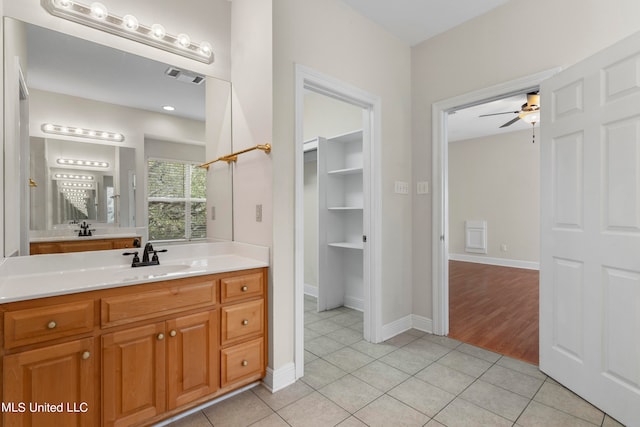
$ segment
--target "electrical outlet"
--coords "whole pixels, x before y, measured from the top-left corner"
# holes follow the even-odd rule
[[[501,251],[503,252],[507,252],[508,249],[507,244],[503,243],[502,243],[500,247]]]
[[[215,206],[211,206],[211,220],[215,220],[216,219],[215,216]]]
[[[417,194],[428,194],[429,192],[429,182],[425,181],[422,181],[417,183]]]
[[[262,204],[257,204],[256,207],[256,222],[262,222]]]

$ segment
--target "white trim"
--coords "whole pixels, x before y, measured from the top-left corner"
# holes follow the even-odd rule
[[[385,341],[410,329],[416,329],[428,333],[433,333],[432,320],[422,316],[412,314],[401,318],[388,324],[383,325],[382,332],[383,340]]]
[[[364,132],[369,134],[368,158],[364,158],[370,174],[365,181],[369,181],[369,218],[364,218],[363,229],[368,235],[368,255],[364,258],[365,275],[364,304],[364,338],[375,343],[380,342],[382,337],[381,304],[381,246],[380,241],[382,234],[381,203],[381,161],[380,156],[381,134],[381,101],[380,97],[367,92],[305,66],[296,63],[295,68],[295,178],[294,249],[294,279],[295,347],[296,377],[301,378],[304,373],[304,251],[304,214],[302,201],[304,193],[303,179],[304,167],[303,125],[304,115],[304,92],[309,90],[362,107],[364,111]]]
[[[270,391],[274,393],[292,384],[296,381],[296,365],[293,363],[289,363],[276,370],[268,367],[266,371],[266,375],[263,381],[264,386]]]
[[[364,312],[364,299],[351,296],[345,295],[344,300],[344,306],[358,311]]]
[[[312,296],[317,298],[318,296],[318,287],[313,285],[307,284],[305,282],[304,287],[304,294],[307,295]]]
[[[429,333],[433,333],[433,323],[432,319],[417,315],[411,315],[412,319],[412,327],[423,332]]]
[[[388,324],[383,325],[382,330],[382,334],[383,340],[387,340],[391,338],[412,328],[412,315],[407,315]]]
[[[460,261],[483,264],[507,267],[536,270],[540,270],[540,266],[539,262],[512,259],[489,257],[464,254],[449,254],[449,260]]]
[[[433,186],[432,249],[431,253],[432,273],[432,294],[433,328],[434,333],[438,335],[447,335],[449,327],[448,265],[448,206],[448,181],[447,112],[464,107],[475,105],[502,98],[509,95],[519,93],[538,88],[541,82],[559,72],[561,68],[555,68],[532,75],[447,99],[433,104],[432,109],[432,178]]]

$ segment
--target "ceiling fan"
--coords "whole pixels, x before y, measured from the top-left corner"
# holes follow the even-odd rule
[[[527,102],[521,106],[520,111],[511,111],[481,115],[478,117],[484,117],[505,114],[517,114],[519,115],[499,127],[503,128],[511,125],[521,119],[528,123],[535,125],[540,119],[540,95],[536,92],[527,93]]]

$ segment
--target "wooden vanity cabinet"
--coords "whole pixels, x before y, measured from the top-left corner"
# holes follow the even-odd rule
[[[98,404],[99,382],[99,355],[94,338],[86,338],[66,343],[48,346],[17,353],[3,357],[3,395],[2,402],[12,407],[3,409],[3,426],[33,426],[78,427],[99,425],[100,413]],[[48,404],[54,407],[43,407]]]
[[[107,238],[82,240],[80,236],[77,240],[50,241],[44,242],[30,242],[30,255],[64,253],[106,250],[134,248],[133,241],[136,239],[141,242],[140,237],[116,238]]]
[[[27,404],[25,412],[2,411],[2,426],[135,426],[152,424],[263,378],[267,370],[266,299],[267,268],[248,270],[178,279],[5,304],[0,305],[0,328],[2,335],[2,402],[16,402],[15,410],[20,411],[19,401]],[[29,402],[64,404],[64,413],[30,412]]]

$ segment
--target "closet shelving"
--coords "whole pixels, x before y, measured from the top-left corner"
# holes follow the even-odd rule
[[[318,299],[322,310],[344,305],[360,308],[363,289],[363,208],[364,204],[363,189],[363,134],[362,129],[330,138],[318,138],[318,172],[319,270],[319,281],[320,291],[326,297]]]

